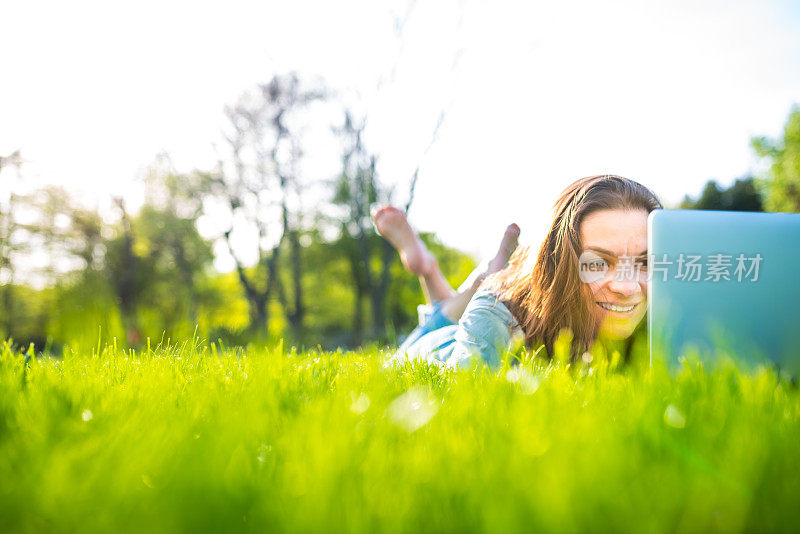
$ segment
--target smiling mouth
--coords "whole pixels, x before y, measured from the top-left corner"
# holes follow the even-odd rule
[[[597,302],[598,305],[605,310],[620,313],[626,313],[632,311],[639,303],[632,305],[626,306],[621,306],[608,303],[604,302]]]

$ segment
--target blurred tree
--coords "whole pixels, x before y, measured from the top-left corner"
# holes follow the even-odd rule
[[[62,274],[75,269],[99,269],[102,263],[103,245],[102,229],[104,224],[101,216],[95,211],[83,208],[75,201],[62,186],[47,186],[34,191],[23,198],[28,215],[29,245],[40,255],[46,255],[48,262],[40,266],[37,274],[45,285],[51,285],[57,282]]]
[[[19,149],[8,156],[0,156],[0,172],[4,168],[11,167],[16,167],[18,170],[22,163],[22,159]]]
[[[736,211],[763,211],[763,203],[761,194],[757,190],[755,181],[753,177],[749,177],[744,179],[738,179],[727,191],[729,198],[729,209]]]
[[[103,272],[114,290],[129,343],[138,344],[142,338],[142,315],[148,316],[145,326],[146,333],[152,336],[169,331],[175,335],[189,335],[198,318],[198,307],[211,289],[204,283],[213,260],[212,244],[203,238],[197,230],[197,222],[203,212],[203,194],[208,192],[211,185],[209,176],[201,173],[180,174],[175,171],[167,155],[161,153],[150,168],[145,180],[145,204],[136,215],[129,214],[122,199],[115,199],[121,217],[113,229],[113,236],[107,239]],[[187,327],[180,331],[181,324]]]
[[[770,139],[766,137],[757,137],[752,139],[751,143],[757,155],[766,160],[769,166],[756,185],[764,192],[766,211],[783,212],[800,212],[800,106],[794,105],[784,126],[783,139]]]
[[[390,284],[391,264],[397,255],[390,244],[377,236],[372,224],[370,207],[380,202],[388,202],[391,197],[391,190],[380,186],[376,176],[376,158],[368,154],[362,142],[362,135],[365,124],[363,119],[357,126],[351,113],[348,109],[345,113],[343,126],[335,130],[342,138],[345,144],[342,171],[336,181],[333,202],[345,209],[345,216],[341,218],[339,246],[347,256],[355,294],[353,314],[353,327],[356,343],[360,342],[364,329],[364,300],[368,296],[371,306],[371,338],[384,340],[386,333],[386,300]]]
[[[197,229],[198,219],[203,215],[203,195],[209,192],[211,185],[209,175],[201,173],[178,174],[175,170],[168,155],[160,154],[150,169],[145,181],[145,204],[138,216],[139,236],[142,247],[152,263],[154,278],[151,282],[151,289],[156,290],[155,285],[159,285],[170,297],[169,311],[165,317],[173,317],[166,323],[171,324],[185,316],[194,325],[197,319],[198,305],[205,295],[201,280],[207,273],[213,260],[212,244],[200,236]],[[147,295],[155,295],[159,291],[149,291]],[[155,305],[160,299],[152,299]]]
[[[687,194],[679,207],[683,209],[700,209],[723,210],[723,197],[722,192],[715,180],[709,180],[706,184],[700,196],[697,200],[692,200]]]
[[[107,336],[124,338],[126,332],[122,326],[112,283],[108,276],[107,261],[107,251],[115,229],[105,224],[101,215],[95,210],[82,207],[63,187],[49,186],[33,192],[29,197],[31,210],[36,214],[35,225],[37,232],[34,246],[37,252],[45,252],[50,262],[43,267],[44,292],[52,295],[44,329],[37,332],[61,343],[77,344],[84,347],[93,346],[97,343],[98,332]]]
[[[80,333],[70,334],[69,328],[80,329],[68,315],[72,312],[79,314],[96,329],[99,321],[110,336],[115,327],[106,319],[112,306],[118,310],[121,327],[129,344],[136,345],[142,341],[144,332],[154,337],[184,327],[178,334],[190,335],[197,318],[198,303],[207,296],[208,288],[204,281],[213,258],[211,244],[199,235],[196,225],[203,204],[196,193],[206,187],[203,176],[197,174],[181,175],[174,172],[168,158],[162,154],[151,168],[146,180],[146,203],[138,213],[130,215],[122,198],[113,199],[119,214],[115,222],[105,223],[99,213],[80,207],[63,188],[51,187],[38,190],[25,197],[30,222],[26,226],[28,244],[39,254],[49,257],[49,263],[44,269],[46,286],[55,286],[58,303],[73,310],[53,309],[50,328],[64,338],[81,338]],[[143,326],[143,316],[148,317]]]
[[[79,268],[85,273],[98,270],[102,262],[103,243],[101,234],[102,220],[97,213],[80,208],[62,187],[49,186],[24,194],[8,194],[7,201],[2,203],[2,217],[0,247],[2,251],[4,279],[8,282],[3,285],[3,305],[0,311],[2,333],[24,343],[32,342],[41,350],[51,333],[54,317],[63,311],[58,309],[59,296],[65,287],[75,282],[76,276],[67,276]],[[83,292],[82,301],[88,301],[100,292],[94,283],[89,291]],[[15,281],[18,269],[22,275]]]
[[[18,220],[19,196],[14,193],[8,173],[2,170],[14,167],[18,171],[22,163],[20,152],[16,151],[11,155],[0,158],[0,281],[2,292],[1,300],[3,309],[0,335],[8,336],[14,329],[14,320],[16,313],[14,284],[15,280],[15,257],[27,249],[27,242],[22,235],[25,231],[24,226]]]
[[[232,131],[227,138],[231,151],[232,172],[224,172],[225,166],[220,163],[220,172],[214,175],[213,192],[229,209],[232,225],[222,234],[232,257],[250,307],[251,326],[255,332],[266,332],[269,320],[269,301],[276,297],[284,311],[291,327],[296,334],[302,330],[305,311],[302,278],[303,268],[301,238],[304,230],[300,196],[302,189],[298,168],[302,153],[300,142],[300,112],[312,103],[325,97],[324,91],[317,87],[306,87],[294,73],[274,76],[270,82],[242,95],[236,104],[225,109]],[[234,243],[235,227],[241,224],[255,229],[257,236],[257,268],[255,276],[247,270],[235,250]],[[285,289],[279,270],[284,242],[288,244],[289,253],[290,295]]]
[[[696,201],[686,195],[680,205],[681,209],[693,209],[739,211],[763,211],[761,197],[756,188],[753,177],[738,179],[727,189],[721,189],[715,180],[711,180],[707,182],[701,195]]]
[[[93,272],[96,277],[91,284],[84,286],[78,302],[87,303],[104,291],[99,287],[106,283],[96,275],[102,264],[104,245],[101,234],[102,220],[96,212],[80,208],[62,187],[48,186],[23,195],[13,195],[14,212],[19,213],[11,218],[16,229],[15,239],[25,245],[16,249],[17,256],[10,264],[14,270],[19,269],[25,274],[17,284],[7,286],[15,293],[14,301],[0,310],[7,327],[5,334],[25,343],[32,342],[41,350],[51,338],[56,317],[75,312],[75,308],[64,310],[59,306],[63,293],[80,280],[88,279]],[[15,260],[20,266],[14,267]],[[92,328],[86,325],[81,328]]]
[[[145,259],[138,254],[134,248],[134,244],[136,237],[134,224],[126,209],[123,198],[117,197],[114,201],[120,213],[120,220],[114,236],[106,242],[106,250],[104,270],[104,274],[113,288],[128,343],[134,345],[138,345],[142,338],[137,315],[138,307],[141,296],[147,289],[150,273],[145,272]]]

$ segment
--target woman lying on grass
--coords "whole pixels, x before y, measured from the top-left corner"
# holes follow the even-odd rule
[[[549,355],[553,355],[555,342],[561,330],[567,328],[572,332],[571,355],[573,359],[584,353],[597,339],[629,340],[645,315],[647,292],[647,220],[649,212],[663,207],[655,194],[637,182],[614,175],[601,175],[580,179],[566,188],[555,203],[553,221],[536,259],[525,246],[515,251],[520,230],[515,223],[506,229],[497,254],[485,269],[476,270],[456,292],[452,289],[439,269],[436,259],[426,248],[401,211],[391,206],[380,208],[372,214],[378,230],[397,250],[407,270],[419,276],[428,305],[420,308],[420,322],[391,360],[422,359],[453,367],[469,367],[476,359],[496,368],[514,333],[521,335],[529,349],[536,350],[543,346]]]

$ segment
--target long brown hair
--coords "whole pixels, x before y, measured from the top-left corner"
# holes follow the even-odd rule
[[[590,288],[579,279],[579,256],[581,252],[580,225],[586,216],[599,210],[626,209],[652,211],[663,207],[656,195],[646,187],[632,180],[614,175],[597,175],[577,180],[562,191],[554,207],[554,218],[535,261],[529,247],[520,247],[511,258],[508,267],[488,279],[486,283],[509,309],[523,330],[527,347],[532,348],[536,344],[543,344],[549,356],[553,355],[555,342],[562,329],[568,328],[572,334],[571,355],[573,359],[589,348],[597,335],[600,324],[588,304],[593,300]]]

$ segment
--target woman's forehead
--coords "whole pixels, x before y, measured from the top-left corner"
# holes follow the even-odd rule
[[[584,248],[591,248],[600,249],[618,256],[625,255],[635,256],[647,252],[647,212],[643,210],[603,210],[591,213],[585,217],[580,226],[581,240]]]

